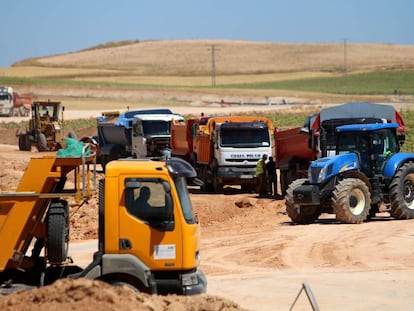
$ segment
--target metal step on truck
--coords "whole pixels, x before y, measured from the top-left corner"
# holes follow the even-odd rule
[[[114,285],[128,285],[138,291],[154,294],[166,294],[170,293],[186,295],[206,292],[206,277],[198,268],[200,256],[199,249],[199,226],[197,218],[193,211],[185,180],[196,177],[194,169],[184,160],[174,158],[164,161],[156,161],[149,159],[122,159],[108,163],[105,176],[96,183],[96,157],[92,145],[84,144],[79,155],[72,156],[61,155],[32,158],[29,163],[15,192],[0,192],[0,294],[7,294],[18,290],[48,285],[61,278],[85,278],[101,280]],[[72,261],[68,251],[71,214],[88,202],[97,191],[99,220],[98,233],[98,247],[89,265],[81,267]],[[142,193],[151,194],[142,200]]]

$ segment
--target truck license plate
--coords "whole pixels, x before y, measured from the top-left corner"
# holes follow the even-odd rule
[[[241,175],[241,177],[239,178],[244,179],[253,179],[253,175]]]

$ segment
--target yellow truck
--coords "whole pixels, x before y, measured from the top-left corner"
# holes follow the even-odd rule
[[[0,192],[0,294],[6,294],[22,288],[30,288],[48,285],[61,278],[75,278],[82,277],[101,280],[116,285],[125,284],[139,291],[155,294],[174,294],[190,295],[206,292],[207,278],[199,268],[199,226],[197,218],[193,211],[185,180],[196,177],[194,169],[185,161],[177,158],[171,158],[164,161],[156,161],[148,159],[125,159],[113,161],[107,165],[105,176],[95,184],[95,158],[83,152],[80,157],[67,157],[47,156],[31,159],[16,192]],[[94,254],[92,262],[84,268],[77,266],[68,255],[70,212],[68,199],[71,195],[80,206],[96,192],[97,187],[99,206],[98,249]],[[138,197],[144,187],[152,193],[144,207]]]

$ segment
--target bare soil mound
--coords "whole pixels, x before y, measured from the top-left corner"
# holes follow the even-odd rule
[[[245,310],[232,301],[214,296],[210,295],[184,296],[171,295],[165,296],[149,295],[144,293],[137,294],[134,290],[125,286],[115,287],[103,282],[84,279],[64,279],[56,282],[52,285],[34,289],[30,291],[24,291],[7,296],[0,297],[0,309],[4,311],[14,311],[61,310],[59,311],[78,310],[93,311],[101,309],[111,311],[125,310],[146,311],[194,311],[198,310],[211,311],[241,311]]]

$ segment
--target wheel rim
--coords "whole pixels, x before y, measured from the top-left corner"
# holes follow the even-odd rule
[[[356,188],[351,191],[349,199],[349,204],[350,210],[353,215],[359,215],[364,211],[365,207],[365,196],[363,191],[359,189]]]
[[[413,185],[414,174],[410,174],[404,182],[404,199],[408,208],[413,210],[414,208],[414,183]]]

